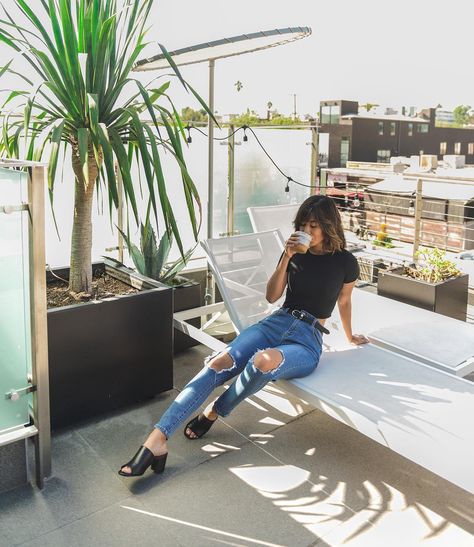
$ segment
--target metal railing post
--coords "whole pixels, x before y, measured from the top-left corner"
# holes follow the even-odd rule
[[[416,254],[418,250],[420,244],[421,236],[421,227],[422,205],[422,184],[423,182],[421,178],[418,178],[417,181],[416,193],[415,204],[415,220],[414,231],[413,253],[412,257],[414,262],[416,259]]]
[[[122,234],[123,230],[123,181],[120,169],[116,162],[116,174],[118,197],[118,207],[117,211],[118,215],[117,220],[117,224],[119,229],[118,234],[118,260],[123,264],[123,252],[124,254],[123,238]]]
[[[311,127],[312,138],[311,145],[311,160],[310,181],[310,185],[315,185],[317,181],[318,164],[319,154],[318,129],[317,127]],[[310,193],[316,193],[316,188]]]
[[[33,406],[35,421],[38,432],[34,437],[35,449],[35,461],[36,481],[39,488],[43,487],[45,478],[51,475],[51,442],[48,363],[46,285],[45,240],[45,218],[44,195],[46,180],[46,169],[43,165],[31,168],[28,183],[28,199],[30,210],[30,219],[31,225],[29,241],[30,271],[32,358],[32,382],[36,389],[33,395]]]
[[[319,184],[320,186],[319,190],[321,195],[326,195],[327,185],[327,171],[323,168],[321,171]]]
[[[213,137],[214,139],[214,123],[212,117],[208,115],[208,198],[207,203],[208,207],[207,216],[207,236],[209,239],[213,237],[213,194],[214,190],[213,185],[214,146]],[[209,100],[208,104],[210,112],[214,114],[214,83],[215,59],[209,59]],[[205,300],[206,304],[213,304],[215,297],[214,281],[209,264],[207,267]]]
[[[230,124],[228,130],[228,184],[227,207],[227,235],[234,235],[234,210],[235,166],[235,144],[234,125]]]

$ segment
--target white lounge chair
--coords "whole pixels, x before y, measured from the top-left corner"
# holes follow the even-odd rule
[[[355,310],[363,310],[363,314],[357,313],[356,318],[359,331],[370,335],[371,339],[379,345],[459,376],[465,376],[474,371],[474,326],[445,316],[374,295],[356,290],[354,294]],[[272,229],[279,229],[285,239],[292,230],[292,222],[300,205],[254,206],[247,209],[254,232],[261,232]],[[331,323],[333,331],[341,331],[336,309],[335,316]],[[335,344],[335,337],[326,339],[331,346]],[[348,249],[355,252],[361,248],[354,245]],[[356,256],[366,256],[356,252]],[[432,340],[438,341],[435,345]]]
[[[283,388],[295,393],[319,409],[400,454],[470,492],[474,493],[474,474],[471,469],[474,458],[474,429],[471,424],[474,413],[474,384],[394,351],[372,344],[356,347],[342,344],[337,331],[324,339],[335,344],[326,347],[317,370],[308,377],[281,382]],[[265,284],[283,249],[283,240],[278,230],[204,241],[203,245],[224,301],[237,332],[271,312],[273,308],[265,299]],[[175,314],[175,326],[216,350],[222,350],[225,345],[186,323],[186,319],[217,309],[220,305]],[[362,291],[356,291],[354,308],[358,308]],[[356,310],[354,325],[358,327],[358,315]],[[377,296],[382,301],[389,300]],[[327,324],[332,329],[330,320]]]

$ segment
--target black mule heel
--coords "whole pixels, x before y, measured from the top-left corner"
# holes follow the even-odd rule
[[[167,457],[167,453],[157,456],[154,455],[149,449],[142,445],[133,458],[128,463],[124,464],[118,472],[122,476],[128,477],[137,476],[142,476],[144,473],[150,466],[153,471],[158,474],[163,472],[165,467]],[[129,467],[132,471],[130,473],[126,473],[121,470],[125,467]]]
[[[209,430],[212,426],[217,420],[217,418],[213,420],[209,419],[203,415],[198,415],[186,424],[184,429],[184,433],[185,437],[191,440],[196,440],[202,438]],[[189,429],[197,436],[192,437],[187,434],[187,429]]]
[[[164,470],[166,465],[167,453],[164,454],[159,456],[155,456],[153,463],[151,464],[151,468],[155,474],[161,474]]]

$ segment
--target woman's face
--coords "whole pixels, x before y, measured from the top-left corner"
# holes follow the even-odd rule
[[[324,240],[324,235],[323,231],[318,222],[314,219],[310,219],[305,223],[301,225],[299,229],[311,235],[312,239],[309,247],[321,246]]]

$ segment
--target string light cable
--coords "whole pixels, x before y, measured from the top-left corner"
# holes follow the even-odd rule
[[[289,183],[292,182],[301,186],[309,188],[321,188],[321,185],[309,185],[296,180],[286,174],[277,164],[265,148],[253,129],[246,125],[242,125],[244,126],[239,127],[232,132],[228,135],[224,137],[214,137],[213,140],[221,141],[227,139],[235,134],[239,131],[244,130],[244,135],[243,139],[245,143],[249,140],[246,134],[246,130],[250,131],[254,137],[256,141],[262,150],[277,170],[287,181],[285,188],[285,192],[289,192]],[[185,128],[189,131],[191,129],[195,129],[205,136],[208,137],[206,133],[199,128],[193,125],[189,125]]]

